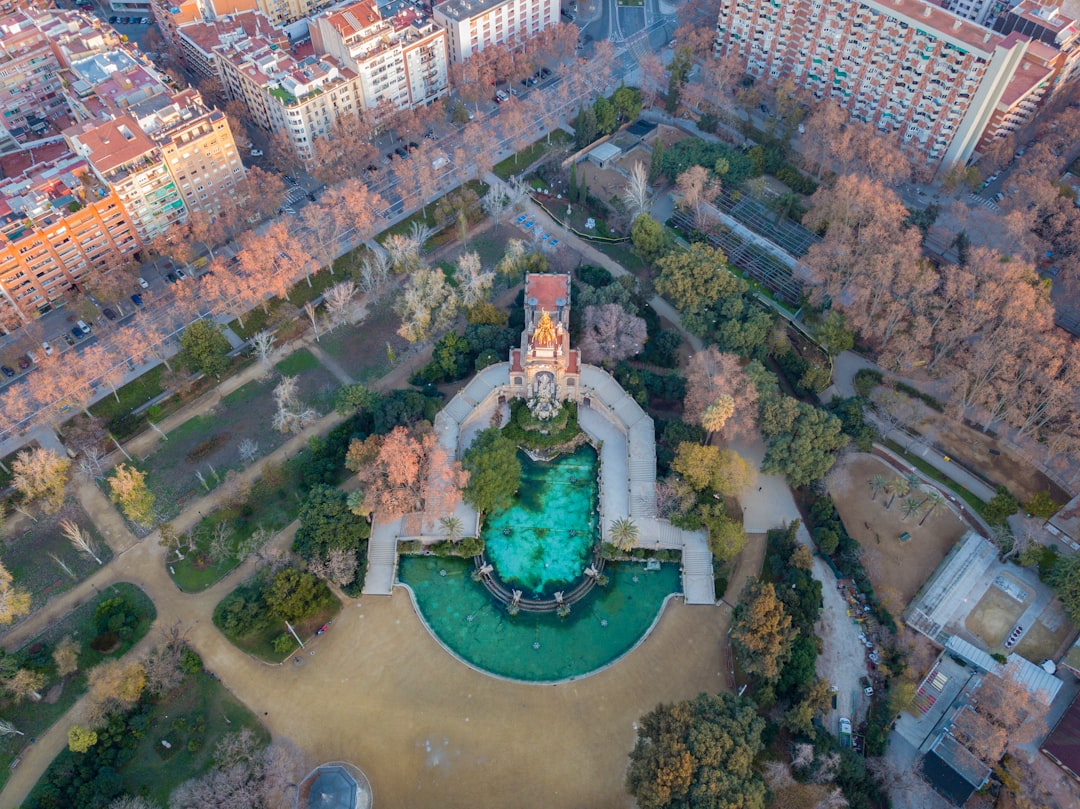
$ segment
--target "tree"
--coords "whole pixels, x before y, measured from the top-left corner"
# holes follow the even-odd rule
[[[797,634],[782,602],[778,598],[772,583],[751,579],[747,584],[733,615],[733,622],[730,634],[733,643],[739,655],[743,670],[767,682],[775,681],[791,651],[791,645]]]
[[[468,310],[486,299],[490,292],[495,278],[494,272],[486,271],[482,267],[479,255],[475,252],[470,251],[458,256],[455,277],[458,286],[459,306]]]
[[[315,559],[326,559],[331,552],[337,550],[351,552],[355,558],[357,551],[361,550],[370,534],[369,524],[350,510],[346,493],[335,487],[317,484],[310,492],[301,507],[299,515],[299,526],[294,537],[293,551],[307,561]]]
[[[691,806],[695,809],[764,809],[767,788],[754,768],[755,757],[764,749],[761,737],[765,724],[749,701],[725,692],[716,696],[703,694],[693,700],[659,706],[640,719],[635,746],[631,753],[627,776],[627,788],[641,809],[675,809]]]
[[[641,93],[638,89],[633,87],[621,86],[613,93],[612,100],[619,121],[624,122],[634,121],[640,114],[642,106],[642,98]]]
[[[228,355],[230,347],[228,342],[217,325],[205,320],[200,319],[188,326],[180,337],[182,362],[192,370],[217,378],[229,367]]]
[[[328,317],[331,323],[331,329],[347,322],[357,291],[355,283],[351,280],[347,280],[329,287],[324,294],[324,303]]]
[[[13,577],[4,565],[0,564],[0,624],[11,624],[16,618],[29,613],[32,599],[29,592],[14,585]]]
[[[125,709],[136,704],[140,698],[147,684],[146,669],[141,661],[127,662],[123,660],[115,660],[102,663],[89,671],[87,677],[89,688],[94,700],[100,704]]]
[[[332,602],[334,597],[323,582],[311,574],[290,567],[282,570],[273,577],[263,594],[270,613],[277,619],[290,622],[299,621]]]
[[[888,483],[885,477],[881,475],[875,475],[870,478],[869,483],[872,494],[872,501],[875,500],[877,495],[886,491],[888,487]]]
[[[70,636],[65,636],[56,646],[53,651],[53,658],[57,671],[57,675],[63,678],[78,671],[79,664],[78,659],[80,651],[80,645]]]
[[[698,491],[706,491],[724,496],[734,496],[750,487],[755,480],[754,468],[733,450],[701,445],[690,442],[683,442],[678,445],[675,457],[671,463],[671,469],[679,474]]]
[[[595,110],[591,107],[580,108],[574,123],[575,139],[575,144],[578,149],[583,149],[594,141],[597,137],[598,128]]]
[[[30,449],[20,451],[12,463],[12,484],[25,501],[31,502],[40,500],[44,511],[51,513],[58,511],[63,503],[64,493],[69,477],[71,461],[55,452],[44,447],[37,446]]]
[[[452,460],[431,431],[411,432],[400,425],[384,436],[374,435],[365,441],[353,440],[346,458],[346,466],[357,473],[360,480],[365,513],[378,512],[390,520],[412,511],[424,511],[436,519],[453,511],[464,487],[466,475],[458,462]]]
[[[956,714],[951,730],[952,735],[987,765],[994,767],[1010,748],[1029,743],[1046,734],[1045,721],[1048,695],[1031,689],[1018,681],[1016,669],[1009,663],[1000,674],[992,673],[984,675],[982,681],[969,704]]]
[[[632,168],[622,195],[622,199],[627,208],[632,221],[636,221],[638,217],[648,212],[650,208],[650,188],[646,170],[642,161],[637,161]]]
[[[359,383],[342,386],[338,391],[335,398],[335,409],[341,416],[348,416],[358,413],[368,412],[379,404],[380,398],[378,393]]]
[[[300,399],[296,377],[282,376],[281,380],[272,393],[277,407],[272,423],[274,430],[285,433],[299,433],[318,417],[318,413],[314,409],[309,407]]]
[[[714,402],[707,406],[701,417],[701,426],[707,431],[708,437],[723,430],[729,419],[735,414],[735,400],[731,395],[721,394]]]
[[[602,136],[611,134],[617,128],[617,114],[615,108],[611,102],[603,96],[598,96],[593,105],[593,109],[597,133]]]
[[[490,427],[479,433],[463,456],[462,467],[469,475],[464,494],[464,500],[485,515],[507,508],[512,504],[521,482],[521,468],[516,445],[496,427]]]
[[[73,725],[68,732],[68,747],[71,752],[76,753],[85,753],[98,742],[98,734],[89,728],[85,728],[79,725]]]
[[[842,433],[842,423],[835,415],[774,392],[763,401],[759,415],[761,430],[768,439],[766,451],[760,470],[772,474],[785,474],[791,486],[801,486],[823,477],[831,467],[835,459],[835,452],[844,447],[849,439]]]
[[[7,720],[0,719],[0,736],[25,735],[23,732],[19,731],[13,723]]]
[[[112,475],[108,479],[110,490],[110,500],[120,505],[126,517],[136,524],[146,527],[152,525],[154,518],[155,495],[150,491],[145,481],[146,473],[120,462],[115,468]]]
[[[919,522],[920,527],[930,515],[940,506],[946,501],[943,495],[936,489],[930,489],[927,493],[926,498],[921,505],[929,504],[929,507]]]
[[[732,403],[731,412],[723,422],[721,433],[727,438],[752,434],[757,422],[758,388],[743,369],[742,360],[734,354],[723,353],[711,346],[692,355],[686,369],[687,390],[684,402],[684,410],[687,420],[713,432],[705,422],[710,419],[710,408],[716,408],[722,397],[729,397]]]
[[[612,521],[608,530],[608,538],[620,551],[628,553],[636,547],[640,534],[638,526],[628,517],[622,517]]]
[[[668,93],[665,107],[668,113],[675,114],[678,110],[681,93],[687,82],[690,72],[693,67],[693,57],[691,49],[685,45],[677,48],[673,60],[668,64],[667,69],[669,77],[668,86]]]
[[[909,517],[917,517],[922,510],[923,505],[923,501],[916,497],[909,497],[904,500],[902,504],[902,521],[906,522]]]
[[[18,669],[13,676],[5,680],[3,684],[5,689],[11,694],[12,698],[17,704],[29,699],[40,701],[41,697],[40,690],[45,684],[44,674],[27,669]]]
[[[410,342],[424,342],[449,327],[458,310],[458,296],[448,283],[442,269],[438,267],[424,267],[412,273],[394,309],[403,318],[398,333]]]
[[[64,520],[60,521],[59,526],[64,537],[67,538],[74,548],[78,551],[88,555],[101,565],[102,561],[98,556],[96,552],[97,549],[92,536],[71,520]]]
[[[697,314],[719,303],[722,299],[744,292],[747,287],[745,282],[731,274],[726,267],[727,259],[723,252],[704,243],[695,243],[688,248],[671,252],[659,259],[656,263],[662,272],[656,281],[656,291],[666,298],[683,314]]]
[[[631,228],[631,241],[635,249],[644,261],[651,263],[655,262],[663,253],[667,245],[662,225],[654,219],[647,213],[643,213],[634,218]]]
[[[618,304],[612,303],[596,306],[586,306],[584,313],[584,330],[579,342],[584,360],[590,362],[611,365],[640,353],[647,338],[647,328],[644,320],[631,314]]]

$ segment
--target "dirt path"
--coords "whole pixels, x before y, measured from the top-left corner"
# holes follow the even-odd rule
[[[766,546],[766,535],[762,533],[749,533],[747,537],[747,543],[737,559],[735,567],[729,578],[728,585],[722,600],[733,607],[737,602],[748,579],[758,576],[761,572]]]

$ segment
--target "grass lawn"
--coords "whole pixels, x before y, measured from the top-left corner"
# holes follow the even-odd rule
[[[493,171],[500,179],[507,180],[513,175],[517,174],[531,165],[550,150],[561,146],[568,142],[571,136],[561,130],[557,130],[551,133],[549,144],[547,137],[543,137],[515,154],[505,159],[494,166]]]
[[[250,728],[262,744],[270,743],[270,736],[252,713],[207,672],[186,676],[182,685],[153,707],[145,733],[132,759],[121,771],[126,793],[144,795],[157,805],[167,806],[169,794],[183,781],[200,775],[212,768],[214,747],[226,735]],[[163,738],[173,746],[168,750],[160,743]]]
[[[11,772],[11,764],[32,738],[40,736],[65,713],[87,689],[85,673],[104,660],[119,658],[145,635],[157,614],[153,603],[138,587],[129,583],[119,583],[99,593],[95,599],[78,607],[14,653],[22,665],[43,671],[48,679],[40,702],[27,701],[17,704],[7,697],[0,699],[0,709],[4,718],[14,724],[25,735],[0,737],[0,789],[5,784]],[[115,648],[105,653],[94,650],[89,643],[98,635],[94,612],[103,600],[123,596],[138,619],[127,637],[121,638]],[[57,680],[51,658],[52,647],[68,634],[82,645],[79,657],[79,671],[61,682]]]
[[[57,596],[98,570],[99,566],[90,556],[77,551],[61,533],[59,526],[61,520],[71,520],[94,538],[97,556],[105,563],[111,558],[112,552],[98,533],[93,523],[74,497],[69,497],[58,513],[49,515],[39,514],[36,523],[18,512],[9,517],[4,528],[2,557],[5,565],[19,586],[28,590],[32,595],[31,611],[35,611]],[[61,562],[69,568],[70,574],[61,566]],[[0,628],[1,635],[9,627]]]
[[[186,501],[218,486],[230,470],[240,470],[244,464],[239,453],[240,442],[246,437],[258,443],[258,456],[263,456],[280,446],[289,437],[270,428],[275,409],[273,390],[279,382],[275,376],[267,379],[248,382],[222,399],[211,411],[188,420],[170,432],[167,441],[159,442],[153,454],[141,460],[138,466],[147,472],[147,484],[155,494],[166,519],[177,513]],[[279,370],[298,377],[300,397],[321,412],[325,412],[338,385],[336,378],[319,364],[305,348],[279,362]],[[206,482],[205,488],[199,481],[196,472],[200,472]]]
[[[617,262],[634,275],[643,278],[647,277],[650,271],[648,265],[638,256],[629,242],[616,244],[601,242],[591,242],[592,246],[604,253]]]
[[[357,382],[368,384],[386,374],[393,366],[389,354],[399,357],[408,349],[409,343],[397,334],[397,329],[400,325],[400,319],[393,311],[391,302],[384,298],[376,303],[364,321],[358,324],[340,327],[322,339],[320,346],[341,365],[344,370]],[[386,351],[389,344],[390,352]]]
[[[302,501],[295,464],[286,464],[279,475],[265,477],[256,482],[245,502],[219,508],[203,518],[195,528],[196,544],[195,549],[187,552],[183,560],[174,560],[175,554],[170,555],[169,568],[176,586],[184,592],[197,592],[212,586],[240,563],[240,559],[236,553],[241,543],[247,540],[260,526],[275,533],[287,526],[297,517]],[[208,552],[218,524],[225,524],[228,528],[228,543],[234,554],[218,561],[211,560]]]
[[[119,403],[111,393],[90,408],[92,414],[107,421],[129,412],[151,400],[163,392],[161,383],[162,377],[166,369],[163,364],[154,367],[122,387],[118,389]]]

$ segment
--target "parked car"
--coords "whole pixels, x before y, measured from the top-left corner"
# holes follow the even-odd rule
[[[149,285],[147,281],[143,277],[139,277],[138,282],[139,286],[144,289],[148,289]]]
[[[81,333],[76,329],[72,329],[73,333],[76,333],[74,338],[71,333],[66,332],[62,335],[64,340],[68,346],[73,346],[77,343],[75,342],[82,337]]]
[[[552,75],[552,71],[547,67],[543,67],[540,71],[540,79],[546,79]]]
[[[91,332],[91,327],[84,321],[80,319],[77,323],[77,329],[81,331],[81,336],[89,335]]]
[[[401,147],[395,147],[394,153],[402,159],[406,159],[408,157],[408,153]]]
[[[263,150],[256,149],[252,149],[249,154],[253,157],[260,157],[264,154]]]
[[[41,345],[47,357],[53,355],[53,349],[48,341],[43,341]]]
[[[139,19],[139,23],[145,25],[149,24],[149,18],[147,17],[143,17]]]
[[[183,269],[178,268],[175,272],[176,278],[181,281],[186,280],[188,276]]]
[[[117,313],[113,309],[109,308],[105,308],[102,313],[107,320],[112,321],[117,319]]]
[[[31,363],[30,357],[25,356],[19,357],[18,363],[20,370],[25,370],[29,368]]]
[[[0,366],[0,373],[3,373],[4,376],[8,378],[13,378],[16,374],[14,370],[8,366]]]
[[[142,296],[137,293],[130,296],[131,301],[137,306],[143,306],[143,301]]]
[[[176,283],[178,280],[177,274],[171,272],[167,273],[165,277],[167,282],[171,284]]]

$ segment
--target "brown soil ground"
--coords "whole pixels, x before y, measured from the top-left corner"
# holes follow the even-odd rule
[[[727,590],[723,597],[726,602],[733,605],[737,603],[747,580],[760,574],[766,549],[766,534],[753,533],[747,535],[747,544],[734,563],[732,572],[729,577]]]
[[[1013,598],[997,587],[991,586],[986,591],[964,621],[967,629],[977,635],[992,649],[1002,645],[1015,626],[1027,606]]]
[[[888,497],[882,494],[872,501],[868,481],[875,475],[882,475],[891,480],[896,477],[895,472],[875,457],[862,453],[854,453],[841,460],[828,478],[828,488],[848,532],[861,545],[863,563],[880,599],[894,615],[899,615],[958,539],[965,534],[965,526],[947,506],[941,505],[920,526],[917,518],[903,521],[899,496],[887,510]],[[903,531],[911,534],[910,540],[901,543],[898,538]]]
[[[1059,659],[1073,640],[1076,631],[1065,615],[1060,602],[1055,599],[1043,612],[1034,625],[1030,628],[1016,648],[1016,653],[1037,664],[1046,659]]]
[[[947,448],[950,455],[993,485],[1004,485],[1023,502],[1040,491],[1049,491],[1056,502],[1064,504],[1070,499],[1069,495],[1056,485],[1044,474],[1018,455],[1009,444],[980,430],[969,427],[962,422],[927,408],[926,415],[918,430],[935,443]]]

